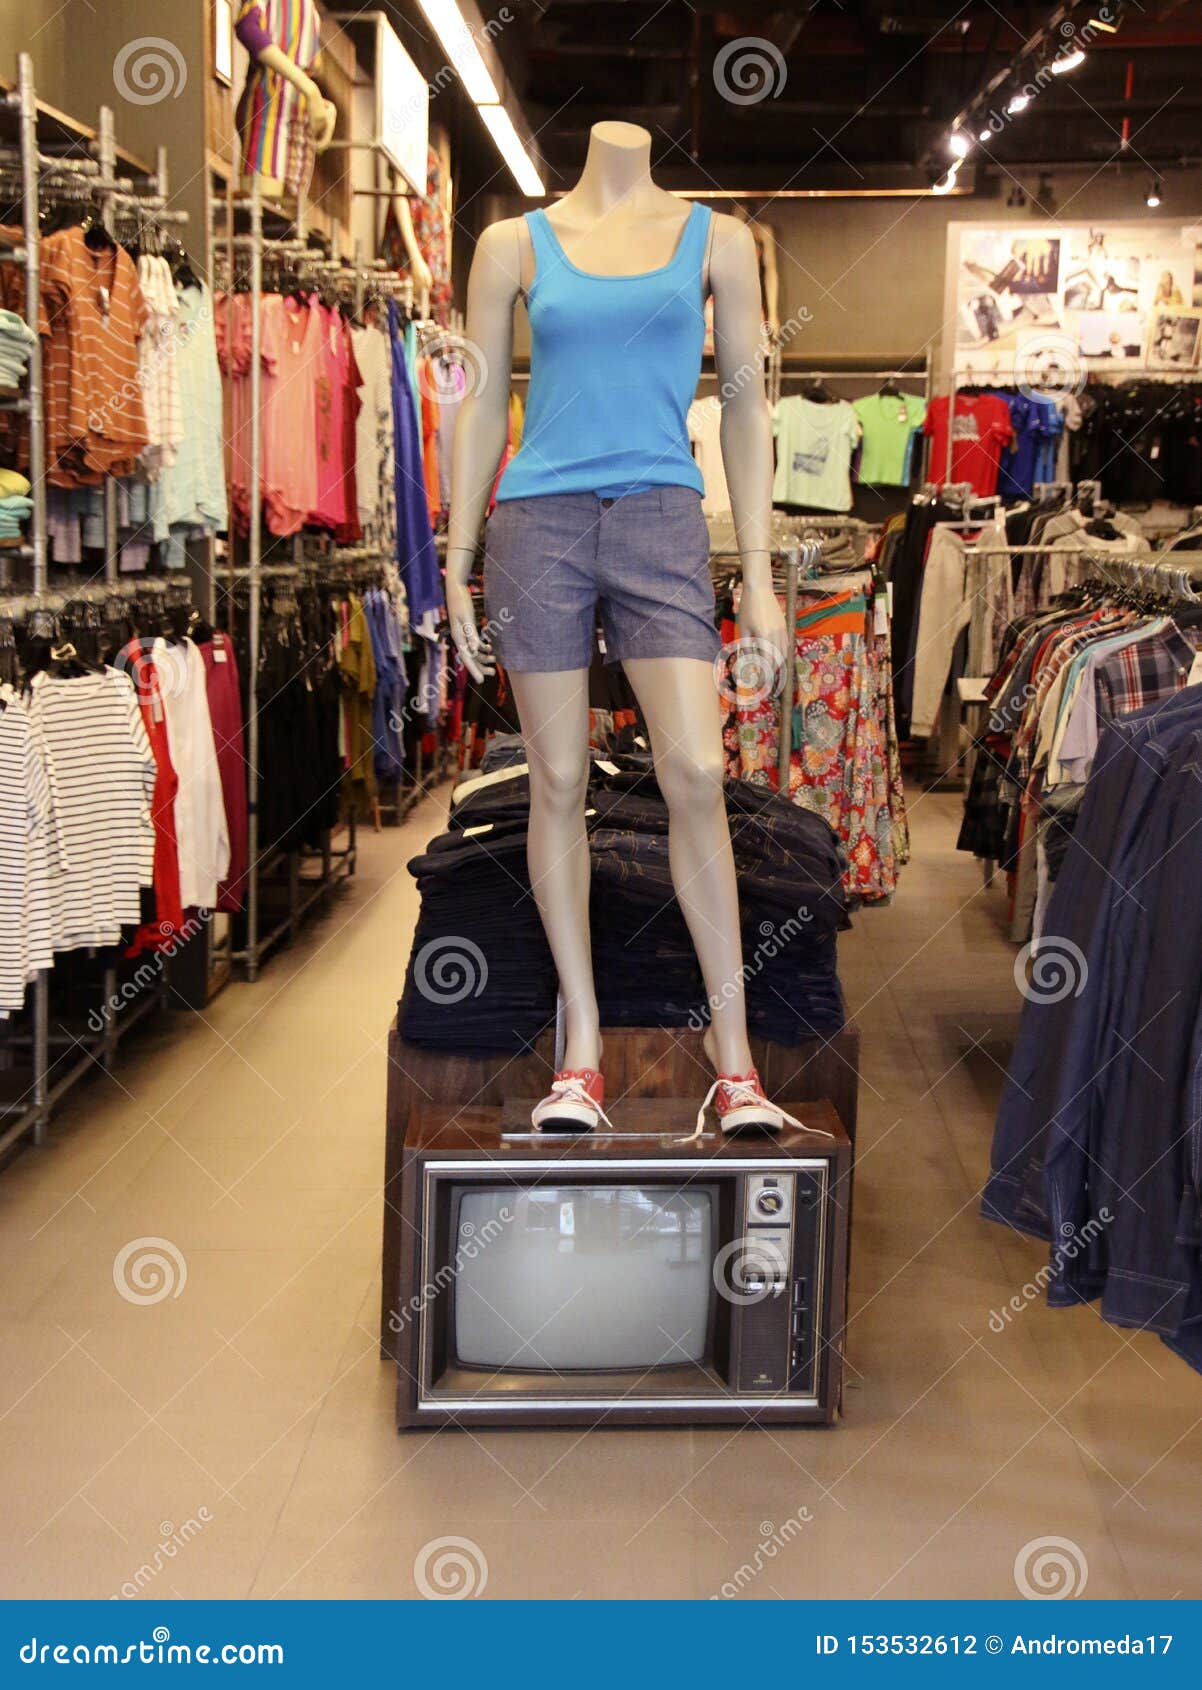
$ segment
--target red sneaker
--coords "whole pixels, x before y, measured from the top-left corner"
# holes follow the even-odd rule
[[[707,1108],[713,1102],[722,1132],[727,1135],[751,1127],[777,1133],[786,1123],[805,1130],[804,1123],[766,1099],[757,1072],[754,1068],[745,1076],[718,1076],[709,1089],[698,1113],[695,1136],[702,1136]]]
[[[604,1082],[602,1074],[596,1070],[560,1071],[555,1074],[549,1095],[537,1104],[532,1112],[532,1123],[537,1131],[562,1130],[572,1132],[595,1130],[599,1119],[613,1127],[603,1108]]]

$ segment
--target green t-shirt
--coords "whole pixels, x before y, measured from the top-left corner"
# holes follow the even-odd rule
[[[860,482],[876,485],[906,485],[906,469],[907,449],[912,431],[922,428],[926,413],[926,402],[922,397],[910,394],[888,395],[878,393],[864,396],[853,402],[863,432],[859,474]]]

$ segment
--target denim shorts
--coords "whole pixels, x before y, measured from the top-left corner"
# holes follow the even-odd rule
[[[600,604],[606,661],[615,663],[632,658],[687,657],[711,662],[720,650],[709,564],[709,537],[699,494],[691,488],[671,486],[610,498],[590,493],[552,494],[499,501],[486,528],[484,582],[488,631],[495,653],[506,668],[519,673],[587,670],[594,656],[597,608]]]

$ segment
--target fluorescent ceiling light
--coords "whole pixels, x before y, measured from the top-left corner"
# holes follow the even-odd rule
[[[1014,116],[1019,114],[1027,108],[1031,102],[1031,96],[1019,90],[1009,100],[1005,108],[1008,115]]]
[[[507,110],[499,104],[481,104],[478,109],[493,138],[496,145],[522,193],[531,199],[545,196],[545,186]]]
[[[948,142],[948,151],[955,158],[963,160],[970,153],[972,146],[972,141],[969,135],[962,131],[957,131],[950,136]]]
[[[992,131],[987,126],[979,132],[978,138],[981,143],[987,143],[992,137]]]
[[[1064,54],[1058,54],[1051,59],[1049,67],[1053,75],[1061,75],[1070,72],[1082,64],[1086,56],[1083,50],[1079,48],[1074,48]]]
[[[470,98],[478,104],[495,104],[499,99],[498,91],[481,55],[477,41],[455,0],[419,0],[420,5]]]

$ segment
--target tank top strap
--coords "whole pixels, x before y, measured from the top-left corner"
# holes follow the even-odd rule
[[[545,212],[541,207],[524,214],[535,260],[535,279],[554,268],[559,255]]]
[[[712,210],[696,201],[692,207],[680,240],[676,261],[681,267],[702,273],[712,217]]]

